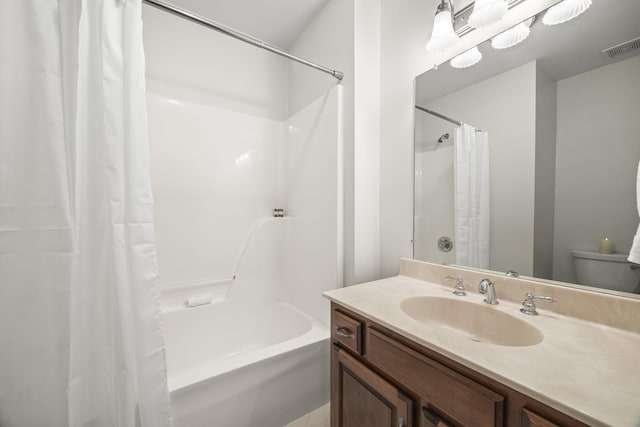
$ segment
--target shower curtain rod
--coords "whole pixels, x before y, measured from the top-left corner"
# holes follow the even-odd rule
[[[149,5],[182,18],[186,19],[234,38],[252,45],[266,50],[294,61],[315,69],[331,75],[340,81],[344,76],[343,72],[327,68],[291,54],[267,43],[258,39],[199,16],[180,8],[160,0],[143,0],[143,2]]]
[[[434,111],[425,108],[417,105],[415,105],[415,108],[432,115],[447,121],[457,125],[460,126],[463,124],[461,122],[446,116]]]
[[[439,113],[432,110],[427,109],[418,105],[415,105],[415,108],[422,111],[437,117],[454,124],[460,126],[464,123],[461,122]],[[476,133],[477,132],[482,132],[484,131],[478,128],[475,128]]]

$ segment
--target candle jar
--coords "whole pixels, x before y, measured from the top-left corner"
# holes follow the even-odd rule
[[[606,238],[604,238],[600,240],[599,245],[599,252],[605,254],[609,254],[613,253],[613,243],[610,239]]]

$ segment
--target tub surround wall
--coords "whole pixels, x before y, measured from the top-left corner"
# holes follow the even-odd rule
[[[284,207],[283,181],[285,120],[287,119],[287,61],[282,58],[149,6],[144,6],[143,11],[151,169],[155,208],[156,244],[159,259],[160,283],[163,288],[194,282],[210,281],[216,278],[228,278],[234,275],[239,255],[252,227],[271,216],[273,208]],[[272,275],[273,281],[266,280],[262,286],[273,290],[277,276]],[[253,243],[259,245],[261,236],[259,229]],[[272,258],[273,250],[264,257]]]
[[[453,162],[454,150],[454,126],[450,123],[416,109],[415,113],[416,127],[415,179],[414,220],[414,258],[439,263],[455,264],[456,254],[456,246],[449,252],[443,252],[439,250],[436,244],[439,238],[445,236],[454,239],[454,166]],[[437,140],[445,133],[449,133],[449,139],[439,144]]]
[[[304,98],[305,105],[296,104],[297,114],[288,116],[290,61],[186,21],[151,7],[144,8],[152,182],[155,200],[156,244],[164,301],[171,307],[181,306],[189,295],[213,294],[214,303],[227,298],[241,304],[268,304],[278,301],[290,301],[315,317],[328,321],[320,292],[342,285],[342,132],[342,88],[331,78],[332,85],[312,93],[317,99]],[[295,87],[309,83],[311,73],[295,77]],[[272,218],[274,208],[285,208],[286,218]],[[195,285],[188,289],[177,289],[184,285]]]
[[[242,304],[260,304],[278,301],[290,301],[317,319],[328,323],[326,302],[317,296],[342,284],[342,167],[341,87],[338,86],[285,122],[281,122],[213,107],[171,99],[155,94],[148,94],[153,185],[156,208],[157,247],[165,307],[181,306],[190,295],[212,294],[215,303],[228,298]],[[284,208],[288,216],[274,219],[271,211],[277,207]],[[186,290],[182,286],[196,284]]]
[[[332,301],[402,336],[582,422],[594,426],[636,426],[640,419],[640,409],[637,404],[640,399],[640,369],[637,364],[637,351],[640,346],[640,300],[607,295],[520,279],[509,278],[405,259],[400,262],[401,275],[353,287],[331,291],[324,294]],[[539,329],[544,335],[542,342],[535,345],[520,347],[501,346],[473,341],[459,332],[438,329],[437,325],[418,322],[403,312],[399,305],[404,299],[419,296],[446,298],[480,304],[483,298],[474,288],[482,277],[493,278],[501,304],[488,308],[513,316]],[[555,304],[538,304],[539,316],[528,316],[518,312],[525,293],[530,291],[559,298]],[[460,275],[468,284],[466,297],[453,296],[451,284],[442,285],[446,274]]]
[[[284,226],[282,263],[285,282],[278,287],[279,301],[289,301],[306,313],[328,325],[328,303],[319,297],[324,291],[338,287],[343,283],[343,192],[342,157],[343,143],[342,134],[342,86],[336,86],[325,95],[300,111],[286,122],[285,154],[286,162],[284,187],[287,213]]]
[[[284,123],[240,112],[169,98],[161,94],[149,93],[148,98],[151,170],[155,204],[156,240],[162,287],[168,287],[201,280],[232,276],[237,273],[237,262],[246,240],[252,238],[254,244],[261,234],[250,236],[250,230],[259,222],[270,217],[274,208],[284,207],[283,176],[277,172],[283,169],[283,139]]]

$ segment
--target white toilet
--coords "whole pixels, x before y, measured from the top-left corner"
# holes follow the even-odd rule
[[[605,254],[597,252],[574,250],[572,253],[575,270],[578,283],[589,286],[625,292],[631,292],[640,293],[640,266],[634,265],[627,261],[628,254]]]

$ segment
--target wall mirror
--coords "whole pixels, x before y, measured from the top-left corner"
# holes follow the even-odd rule
[[[479,63],[464,69],[453,68],[447,63],[416,77],[414,233],[414,259],[503,272],[515,271],[524,276],[576,285],[586,285],[608,292],[623,292],[627,296],[639,297],[640,269],[629,263],[610,264],[611,256],[604,258],[609,270],[599,267],[588,273],[590,280],[578,279],[575,262],[582,252],[594,255],[611,248],[623,259],[629,250],[639,222],[636,198],[636,178],[640,154],[640,2],[636,0],[594,1],[591,8],[574,20],[555,26],[543,25],[540,13],[534,20],[529,37],[517,46],[499,50],[492,48],[490,39],[478,46],[483,58]],[[472,144],[479,140],[475,134],[487,139],[485,154],[475,154],[471,162],[460,159],[461,141]],[[481,198],[476,212],[465,211],[468,200]],[[452,121],[474,126],[471,134]],[[467,230],[480,227],[461,240],[461,228]],[[474,250],[488,254],[485,260],[473,257]],[[637,42],[621,46],[609,53],[603,51],[633,40]]]

